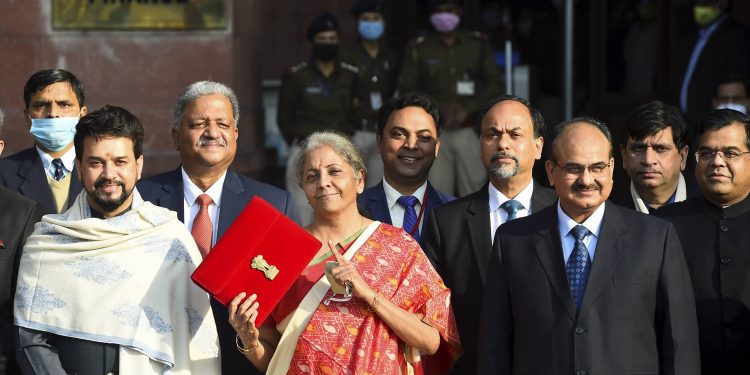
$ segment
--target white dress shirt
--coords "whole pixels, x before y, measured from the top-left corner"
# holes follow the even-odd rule
[[[506,210],[500,207],[502,204],[511,199],[507,197],[494,187],[492,183],[488,183],[489,201],[490,225],[491,241],[494,242],[495,233],[498,227],[507,221],[508,214]],[[533,190],[533,179],[518,195],[512,199],[517,200],[523,207],[518,210],[516,214],[516,218],[524,217],[529,215]]]
[[[212,225],[213,232],[212,241],[212,247],[216,244],[217,238],[219,215],[220,211],[222,190],[226,175],[226,171],[211,187],[204,192],[192,182],[183,167],[181,168],[184,196],[183,208],[184,216],[184,223],[186,224],[188,231],[192,230],[193,222],[200,209],[200,205],[196,200],[198,196],[205,193],[210,196],[213,202],[208,207],[208,212]]]
[[[37,146],[35,148],[41,159],[44,169],[46,173],[50,178],[54,178],[56,167],[51,163],[54,159],[53,157],[42,150]],[[63,177],[64,177],[73,170],[76,156],[74,147],[72,147],[63,154],[60,158],[63,164]]]
[[[565,265],[575,246],[575,238],[571,230],[579,224],[569,217],[562,209],[558,200],[557,206],[558,224],[559,232],[562,244]],[[594,257],[602,223],[605,207],[603,202],[594,212],[594,213],[581,224],[591,232],[584,237],[583,242],[588,251],[591,262],[593,263]]]
[[[392,225],[396,227],[403,227],[403,223],[405,208],[396,201],[403,195],[385,181],[384,177],[383,183],[387,204],[389,211]],[[425,181],[412,195],[417,199],[418,203],[414,207],[418,217],[422,206],[424,204],[423,200],[425,197],[427,182]],[[418,223],[419,232],[421,235],[424,221],[425,216],[424,212]]]

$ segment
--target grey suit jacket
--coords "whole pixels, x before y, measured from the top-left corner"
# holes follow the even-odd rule
[[[699,374],[700,370],[696,314],[689,274],[679,240],[672,225],[660,219],[607,203],[581,309],[576,311],[568,284],[559,232],[556,206],[501,226],[495,237],[482,307],[478,348],[478,371],[484,374]]]
[[[492,245],[490,226],[488,185],[484,186],[476,192],[433,209],[427,222],[428,226],[423,237],[426,241],[424,249],[431,262],[452,292],[452,303],[464,353],[453,368],[456,374],[476,374],[475,363],[476,344],[481,300],[487,274],[487,266]],[[556,198],[555,193],[551,190],[534,183],[531,212],[535,212],[554,203]]]

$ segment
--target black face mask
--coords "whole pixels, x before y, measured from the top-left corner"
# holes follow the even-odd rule
[[[312,53],[315,58],[321,61],[326,62],[330,61],[337,57],[339,50],[339,44],[337,43],[329,44],[331,43],[313,43]]]

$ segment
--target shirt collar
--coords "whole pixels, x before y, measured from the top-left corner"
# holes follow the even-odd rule
[[[729,14],[725,13],[722,15],[715,21],[710,25],[708,27],[704,27],[699,30],[700,36],[701,39],[705,39],[711,36],[718,27],[719,25],[725,21]]]
[[[399,198],[403,195],[399,192],[388,183],[384,177],[383,180],[383,187],[385,192],[387,204],[389,210],[394,207],[397,203],[398,198]],[[416,197],[420,205],[424,204],[422,201],[424,197],[427,185],[427,181],[426,181],[417,189],[416,189],[412,196]]]
[[[582,225],[591,232],[594,236],[598,237],[600,232],[601,226],[603,221],[603,217],[605,209],[605,203],[602,203],[594,212],[593,214],[582,223],[579,224]],[[561,237],[568,235],[573,227],[580,225],[569,217],[562,209],[558,199],[557,208],[558,224]]]
[[[226,175],[226,170],[222,175],[211,187],[204,192],[192,182],[183,167],[181,167],[181,171],[183,184],[183,188],[185,200],[188,206],[192,206],[199,195],[204,194],[204,193],[209,195],[216,206],[220,208],[221,202],[221,195]]]
[[[60,158],[66,171],[69,172],[73,171],[76,156],[75,151],[75,147],[71,147],[70,149],[63,154]],[[53,176],[55,168],[52,165],[53,157],[39,148],[37,145],[35,148],[40,157],[45,171],[50,171]]]
[[[522,204],[524,210],[531,212],[530,208],[533,191],[533,180],[531,180],[527,186],[518,194],[513,198],[509,198],[493,186],[491,182],[488,184],[489,200],[489,212],[495,212],[502,204],[511,199],[515,200]]]

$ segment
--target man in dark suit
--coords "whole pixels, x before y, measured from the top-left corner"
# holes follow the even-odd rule
[[[685,116],[689,131],[689,143],[694,142],[694,127],[703,116],[712,109],[712,99],[716,88],[726,76],[736,74],[746,77],[750,74],[750,56],[747,47],[750,42],[747,29],[733,19],[728,9],[729,0],[694,0],[694,20],[699,28],[695,33],[677,43],[672,61],[676,63],[671,80],[673,100],[678,103]]]
[[[28,119],[28,124],[36,145],[0,160],[0,185],[17,192],[39,203],[43,214],[64,212],[80,192],[82,187],[75,165],[75,151],[73,147],[73,138],[78,119],[87,113],[87,109],[84,105],[84,93],[83,84],[70,72],[60,69],[36,71],[27,81],[24,90],[25,113]]]
[[[681,172],[685,169],[688,157],[686,126],[677,108],[659,101],[652,101],[636,108],[625,123],[622,135],[624,142],[620,148],[624,168],[630,178],[630,182],[627,187],[622,186],[621,191],[613,201],[618,204],[647,214],[666,204],[684,201],[687,196],[687,186],[685,178]]]
[[[559,196],[558,204],[527,217],[503,225],[498,231],[492,251],[482,307],[478,348],[478,374],[699,374],[697,326],[693,297],[687,266],[674,228],[665,221],[605,202],[612,190],[614,164],[611,135],[605,125],[593,119],[579,118],[558,125],[555,129],[545,167],[550,181]]]
[[[15,293],[16,279],[18,264],[26,239],[34,229],[34,224],[42,219],[39,204],[10,190],[0,187],[0,240],[0,375],[12,375],[20,372],[15,360],[15,345],[13,341],[14,334],[13,315],[13,297]],[[0,131],[2,130],[4,115],[0,110]],[[0,137],[0,154],[4,147],[4,142]]]
[[[746,374],[750,373],[750,283],[750,233],[750,194],[750,117],[734,110],[722,109],[709,113],[698,125],[697,159],[696,178],[703,195],[658,210],[655,214],[673,223],[682,244],[692,280],[699,328],[702,374]]]
[[[257,195],[267,201],[280,211],[288,214],[293,212],[289,193],[238,174],[229,168],[236,154],[238,132],[239,106],[237,98],[232,89],[223,84],[209,81],[201,81],[189,85],[180,95],[174,108],[172,137],[180,155],[182,165],[175,170],[139,182],[138,189],[144,199],[177,212],[178,216],[193,234],[202,253],[207,254],[252,198]],[[237,351],[235,343],[235,332],[228,322],[227,308],[212,298],[212,307],[219,335],[223,374],[244,374],[257,373],[252,364]]]
[[[402,227],[422,244],[426,219],[433,208],[444,203],[454,200],[455,198],[434,188],[427,180],[430,168],[438,154],[440,144],[438,107],[432,99],[423,94],[408,94],[390,100],[380,108],[376,139],[384,168],[384,179],[376,185],[365,190],[358,199],[359,205],[371,219]]]
[[[454,311],[464,351],[453,372],[459,374],[476,374],[476,346],[478,330],[479,308],[487,274],[487,265],[495,231],[502,223],[517,217],[525,216],[554,203],[555,197],[553,192],[536,184],[532,178],[532,171],[535,160],[541,159],[545,126],[541,113],[524,99],[512,96],[503,96],[495,100],[487,106],[481,121],[480,148],[481,157],[491,182],[476,192],[434,209],[429,216],[425,252],[446,284],[452,291]]]

